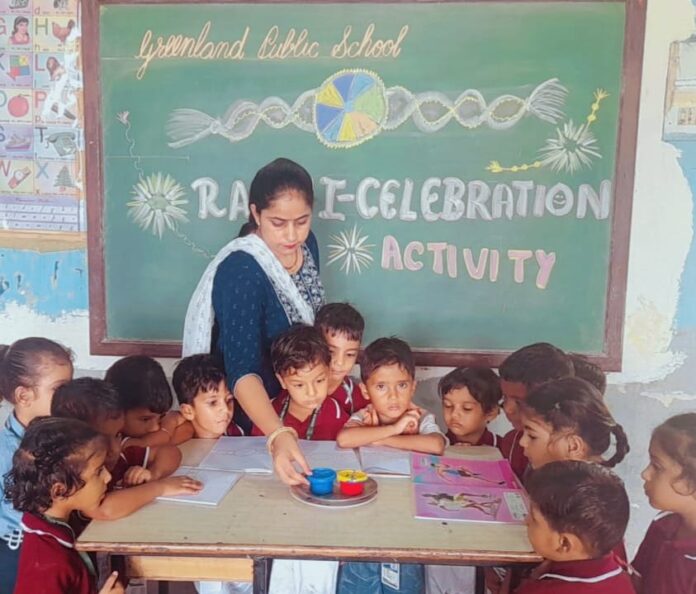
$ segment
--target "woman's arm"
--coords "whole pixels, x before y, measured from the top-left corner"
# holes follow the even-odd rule
[[[235,398],[254,424],[267,436],[283,424],[274,409],[262,382],[257,375],[248,375],[241,378],[235,385],[234,394]],[[297,470],[293,463],[297,463],[305,474],[312,474],[294,436],[290,432],[279,434],[274,441],[271,453],[275,469],[282,481],[288,484],[293,485],[307,482],[306,478]]]

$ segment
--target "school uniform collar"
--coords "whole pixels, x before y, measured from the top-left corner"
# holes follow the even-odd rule
[[[6,419],[4,424],[5,428],[17,438],[21,440],[25,433],[26,429],[19,421],[16,416],[13,410]]]
[[[70,525],[63,521],[43,515],[37,515],[25,513],[22,518],[20,525],[24,533],[33,534],[42,538],[50,538],[54,540],[63,547],[74,550],[76,537],[74,532]],[[92,561],[87,553],[80,551],[76,551],[87,568],[90,574],[96,576],[96,570]]]
[[[655,528],[663,534],[663,541],[677,554],[683,555],[686,559],[696,562],[696,537],[682,539],[678,539],[677,535],[683,524],[683,519],[678,514],[672,513],[664,513],[657,516],[655,520]]]
[[[546,572],[539,577],[540,580],[547,579],[555,579],[567,582],[582,583],[598,583],[615,577],[621,574],[623,570],[616,560],[613,554],[611,553],[603,557],[596,559],[562,562],[555,562],[550,565]]]

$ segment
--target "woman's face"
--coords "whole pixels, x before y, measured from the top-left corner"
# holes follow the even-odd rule
[[[251,205],[251,211],[257,225],[257,234],[269,247],[276,257],[285,265],[292,264],[296,256],[298,248],[306,241],[311,227],[312,211],[303,193],[294,189],[288,189],[279,193],[267,208],[259,212],[254,205]]]

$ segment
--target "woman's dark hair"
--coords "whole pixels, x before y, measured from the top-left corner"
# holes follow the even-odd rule
[[[216,359],[208,354],[197,354],[185,358],[180,361],[173,372],[172,382],[179,404],[192,404],[198,393],[217,389],[220,383],[226,379],[225,372],[217,363]]]
[[[487,368],[462,368],[455,369],[440,379],[438,386],[439,395],[443,397],[450,392],[457,389],[466,388],[474,399],[481,404],[483,411],[487,413],[492,411],[499,405],[502,395],[499,378],[495,372]]]
[[[630,448],[625,431],[614,419],[603,401],[601,393],[588,382],[579,378],[571,377],[548,382],[532,390],[524,403],[525,409],[550,424],[554,432],[558,431],[569,430],[581,437],[589,448],[592,455],[601,456],[610,448],[612,434],[615,438],[615,454],[609,459],[601,462],[603,466],[613,467],[624,459]]]
[[[118,392],[111,384],[103,380],[87,377],[72,380],[61,386],[55,391],[51,404],[51,416],[60,417],[80,420],[92,426],[101,421],[120,417],[124,411]]]
[[[271,357],[274,373],[283,376],[293,371],[297,371],[311,365],[322,363],[330,366],[331,356],[328,346],[323,336],[318,328],[301,324],[296,324],[276,338],[273,342],[271,348]]]
[[[163,414],[171,409],[173,402],[171,390],[162,366],[156,361],[150,357],[139,355],[124,357],[113,364],[107,371],[104,379],[115,387],[119,394],[124,412],[137,408],[145,408],[154,413]]]
[[[348,303],[341,303],[338,302],[326,304],[320,308],[315,317],[315,326],[319,328],[326,334],[334,335],[343,334],[347,339],[360,342],[362,340],[365,324],[364,318],[353,306]]]
[[[679,479],[685,482],[689,490],[688,494],[696,493],[696,413],[684,413],[670,418],[656,428],[653,433],[652,439],[668,457],[681,466],[682,471]]]
[[[277,198],[279,193],[288,190],[295,190],[302,193],[309,207],[313,207],[314,199],[313,186],[311,176],[302,166],[287,158],[277,158],[259,170],[252,181],[249,191],[249,206],[254,205],[258,214],[269,206]],[[249,220],[240,228],[239,237],[247,236],[257,228],[256,222],[250,208]]]
[[[509,355],[499,367],[500,378],[506,381],[524,384],[529,390],[547,381],[558,379],[574,375],[573,365],[569,356],[560,349],[549,343],[535,343],[521,348]]]
[[[102,450],[107,450],[107,438],[82,421],[53,417],[39,417],[30,423],[18,449],[13,456],[13,469],[6,475],[4,485],[7,498],[11,500],[14,508],[23,512],[42,513],[53,504],[53,497],[69,497],[83,487],[85,483],[81,477],[91,457]]]
[[[16,34],[18,30],[18,25],[23,24],[27,24],[27,26],[29,22],[28,18],[21,16],[19,16],[15,18],[12,31],[12,35]]]
[[[59,365],[72,365],[72,354],[70,350],[51,340],[40,337],[30,337],[18,340],[8,347],[4,345],[0,346],[0,397],[14,404],[15,400],[14,394],[17,387],[33,387],[39,383],[42,364],[48,359]]]
[[[387,337],[377,339],[368,345],[365,349],[360,360],[361,376],[361,381],[366,382],[369,378],[379,367],[397,364],[402,368],[410,375],[411,379],[415,379],[415,362],[411,348],[406,342],[396,337]]]
[[[578,537],[593,558],[599,558],[607,554],[622,541],[628,523],[630,510],[628,497],[623,483],[612,471],[594,463],[568,460],[551,462],[532,472],[526,484],[532,503],[555,532],[569,533]]]

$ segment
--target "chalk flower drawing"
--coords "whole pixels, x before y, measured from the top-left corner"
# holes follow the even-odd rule
[[[120,122],[121,123],[126,126],[129,126],[130,122],[129,121],[129,111],[123,111],[117,113],[117,118]]]
[[[556,171],[567,171],[571,174],[583,167],[590,167],[593,158],[602,158],[597,146],[597,141],[586,123],[576,127],[571,119],[556,130],[556,136],[547,139],[545,146],[540,149],[543,165],[549,166]]]
[[[350,232],[342,231],[339,234],[331,235],[330,239],[333,243],[328,244],[329,252],[328,265],[341,261],[340,269],[347,275],[354,271],[361,275],[362,270],[370,267],[373,261],[371,250],[375,245],[366,243],[370,238],[366,235],[361,235],[361,231],[355,224]]]
[[[165,227],[177,232],[177,226],[179,222],[187,223],[186,211],[179,206],[189,203],[184,197],[185,193],[183,187],[172,177],[159,172],[139,180],[132,190],[134,199],[127,203],[130,217],[145,231],[151,228],[153,235],[157,235],[161,240]]]

